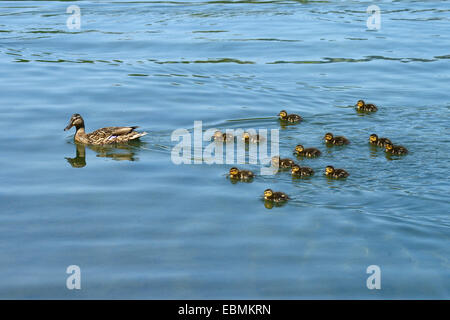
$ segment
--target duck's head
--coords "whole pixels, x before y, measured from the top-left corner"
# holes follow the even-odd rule
[[[229,172],[229,173],[231,176],[235,176],[239,174],[239,170],[235,167],[232,167]]]
[[[325,174],[328,175],[332,174],[335,170],[333,166],[327,166],[325,169]]]
[[[296,152],[303,152],[304,150],[304,149],[303,145],[300,145],[300,144],[296,146],[295,149]]]
[[[296,173],[300,171],[300,166],[296,165],[293,165],[291,171],[292,174]]]
[[[388,142],[385,144],[385,147],[386,151],[390,151],[393,150],[393,146],[394,147],[392,143]]]
[[[369,140],[370,138],[370,142],[374,142],[378,141],[378,136],[375,134],[371,134]]]
[[[219,139],[223,137],[223,133],[220,131],[215,131],[214,135],[213,136],[214,139]]]
[[[249,140],[250,138],[250,134],[248,132],[244,132],[242,136],[242,139],[245,140]]]
[[[70,129],[74,126],[78,129],[78,128],[83,127],[84,127],[84,121],[80,114],[73,114],[71,117],[67,126],[64,130],[65,131],[69,130]]]
[[[278,115],[282,120],[287,118],[287,112],[285,110],[281,110],[283,111],[280,111]]]
[[[280,163],[280,157],[278,156],[274,156],[270,159],[272,160],[272,164],[277,165]]]
[[[267,199],[267,197],[271,197],[273,195],[273,191],[271,189],[267,189],[264,191],[264,195]]]
[[[358,109],[364,106],[365,104],[366,103],[362,100],[359,100],[356,105]]]
[[[332,140],[333,138],[333,134],[331,133],[326,133],[324,137],[324,138],[327,142]]]

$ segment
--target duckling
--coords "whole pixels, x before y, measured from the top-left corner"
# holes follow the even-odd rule
[[[76,128],[76,132],[74,138],[75,142],[91,145],[104,145],[118,143],[125,143],[132,140],[137,139],[147,134],[147,132],[139,132],[133,131],[139,126],[121,127],[108,127],[102,128],[87,134],[85,132],[85,126],[83,118],[78,114],[73,114],[70,119],[69,123],[64,131],[70,130],[74,125]]]
[[[306,167],[301,167],[297,165],[293,165],[291,171],[292,176],[297,177],[303,177],[310,176],[314,175],[314,171],[312,168]]]
[[[278,115],[280,119],[280,120],[285,121],[292,123],[298,122],[302,121],[302,117],[300,115],[294,114],[289,114],[289,116],[285,110],[281,110]]]
[[[336,169],[332,166],[327,166],[325,170],[325,174],[327,177],[334,178],[345,178],[349,176],[349,173],[343,169]]]
[[[294,152],[297,156],[316,157],[321,155],[321,151],[315,148],[308,148],[306,149],[300,144],[296,146]]]
[[[332,133],[326,133],[324,137],[325,141],[327,144],[340,145],[345,145],[350,143],[350,141],[346,138],[342,136],[338,136],[334,137]]]
[[[252,171],[244,170],[239,170],[238,168],[234,167],[232,167],[229,172],[229,178],[235,180],[248,181],[254,178],[254,174]]]
[[[385,152],[395,155],[405,155],[409,152],[408,151],[405,147],[401,146],[395,146],[391,143],[390,142],[385,144]]]
[[[234,136],[232,134],[228,133],[223,133],[220,131],[216,131],[213,136],[214,141],[221,142],[230,142],[234,140]]]
[[[270,189],[266,189],[264,192],[264,199],[268,201],[278,202],[282,202],[286,201],[290,199],[285,193],[281,192],[274,192]]]
[[[380,147],[385,147],[387,143],[393,143],[387,138],[377,138],[379,137],[375,134],[371,134],[369,140],[370,143],[374,145],[376,145]]]
[[[379,109],[373,104],[364,104],[366,103],[362,100],[359,100],[356,105],[356,107],[357,111],[362,112],[375,112]]]
[[[282,159],[278,156],[274,156],[273,158],[272,156],[272,166],[285,169],[286,168],[291,168],[295,163],[292,159],[286,158]]]
[[[258,134],[253,135],[249,135],[251,134],[247,132],[244,132],[242,136],[242,140],[246,143],[256,143],[260,142],[264,140],[264,138]]]

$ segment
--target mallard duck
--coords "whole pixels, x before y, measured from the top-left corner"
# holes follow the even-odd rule
[[[379,109],[373,104],[364,104],[366,103],[362,100],[359,100],[356,105],[356,107],[357,111],[364,112],[375,112]]]
[[[281,192],[274,192],[270,189],[266,189],[264,192],[264,199],[268,201],[278,202],[282,202],[286,201],[290,199],[285,193]]]
[[[338,136],[334,137],[332,133],[326,133],[324,137],[325,141],[327,144],[340,145],[345,145],[350,143],[350,141],[346,138],[342,136]]]
[[[321,155],[321,151],[315,148],[306,148],[306,149],[300,144],[295,147],[294,154],[296,154],[298,156],[312,157],[316,157]]]
[[[384,146],[388,143],[393,143],[387,138],[377,138],[379,137],[375,134],[371,134],[369,140],[370,143],[374,145],[376,145],[380,147],[386,147]]]
[[[282,159],[278,156],[274,156],[273,158],[272,156],[272,166],[274,167],[283,168],[283,169],[292,167],[295,163],[292,159],[286,158]]]
[[[64,131],[70,130],[74,125],[76,127],[76,131],[75,135],[74,140],[79,143],[91,145],[102,145],[118,143],[125,143],[132,140],[137,139],[147,134],[147,132],[139,132],[133,131],[139,126],[121,127],[108,127],[102,128],[87,134],[85,131],[85,126],[83,118],[78,114],[73,114],[67,126]]]
[[[302,121],[302,117],[296,114],[289,114],[289,116],[285,110],[281,110],[278,115],[280,119],[280,120],[289,122],[293,123]]]
[[[216,131],[213,136],[214,141],[221,142],[230,142],[234,140],[234,136],[232,134],[228,133],[223,133],[220,131]]]
[[[327,166],[325,170],[325,174],[327,177],[334,178],[345,178],[349,176],[349,173],[343,169],[336,169],[332,166]]]
[[[244,132],[242,136],[242,140],[246,142],[244,143],[256,143],[260,142],[264,140],[264,138],[258,134],[252,135],[250,133],[246,132]]]
[[[409,152],[408,151],[405,147],[401,146],[395,146],[391,143],[386,143],[385,146],[385,151],[390,154],[397,155],[405,155]]]
[[[253,179],[254,175],[255,174],[251,171],[245,170],[239,170],[238,168],[234,167],[232,167],[229,171],[229,178],[235,180],[249,181],[249,180]]]
[[[291,171],[292,176],[297,177],[303,177],[310,176],[314,175],[314,171],[312,168],[306,167],[301,167],[297,165],[293,165]]]

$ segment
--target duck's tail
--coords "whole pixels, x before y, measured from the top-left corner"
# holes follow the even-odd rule
[[[147,132],[138,132],[132,131],[130,134],[129,140],[134,140],[139,138],[148,134]]]

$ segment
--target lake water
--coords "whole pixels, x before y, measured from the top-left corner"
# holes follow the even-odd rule
[[[366,8],[374,3],[363,1],[144,1],[132,2],[90,1],[70,2],[48,1],[1,1],[0,6],[0,254],[0,298],[142,298],[146,299],[223,298],[287,299],[318,298],[450,298],[449,136],[450,82],[450,1],[376,1],[382,12],[379,30],[368,30]],[[231,183],[225,176],[231,165],[175,165],[171,160],[172,132],[182,127],[192,131],[195,121],[202,121],[204,128],[279,129],[281,157],[290,157],[297,142],[323,150],[321,158],[299,161],[317,171],[311,179],[296,181],[286,172],[271,176],[257,176],[252,183]],[[139,142],[118,149],[80,148],[73,143],[73,131],[62,131],[73,112],[83,115],[88,132],[104,126],[137,125],[150,133]],[[376,133],[410,149],[406,157],[387,158],[382,150],[368,146],[369,134]],[[286,193],[292,198],[286,205],[267,209],[260,197],[267,187]],[[326,149],[321,137],[328,131],[348,137],[352,143],[347,147]],[[282,108],[303,115],[303,123],[283,128],[275,117]],[[81,290],[66,289],[67,266],[74,265],[81,267]],[[372,264],[381,268],[381,290],[368,290],[366,268]],[[327,164],[346,169],[351,176],[343,181],[330,181],[322,175]],[[68,5],[78,5],[81,10],[81,28],[69,30],[66,24]],[[353,107],[359,98],[380,106],[378,113],[358,116]],[[259,172],[260,165],[238,165]]]

